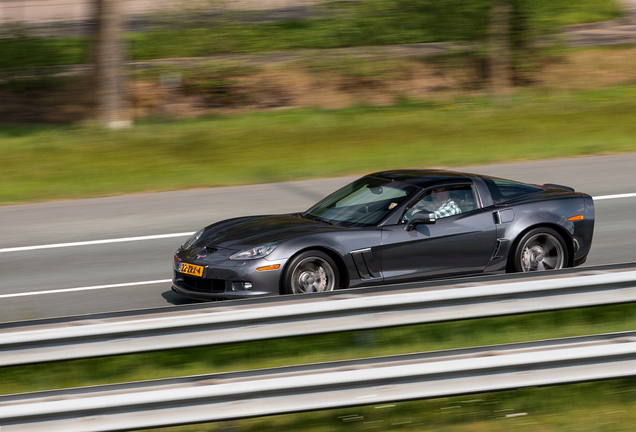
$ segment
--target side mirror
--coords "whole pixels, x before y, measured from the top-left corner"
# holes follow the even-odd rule
[[[420,224],[435,224],[436,221],[435,214],[431,212],[418,212],[413,214],[406,224],[404,228],[405,231],[412,231],[415,227],[415,225]]]

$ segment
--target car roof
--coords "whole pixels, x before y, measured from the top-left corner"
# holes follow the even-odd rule
[[[415,185],[419,187],[426,187],[441,183],[447,183],[454,180],[465,181],[469,180],[473,177],[478,177],[477,175],[445,170],[437,170],[427,169],[421,170],[406,169],[402,170],[382,171],[367,175],[369,176],[394,181],[398,181]]]

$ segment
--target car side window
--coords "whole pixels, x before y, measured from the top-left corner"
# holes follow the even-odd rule
[[[496,204],[538,192],[545,190],[539,187],[512,181],[494,178],[483,178],[491,194],[494,203]]]
[[[434,187],[426,190],[423,196],[406,210],[400,222],[405,223],[410,219],[413,214],[422,211],[434,213],[436,218],[439,219],[471,211],[479,207],[478,206],[474,191],[471,185],[455,185],[451,186]]]

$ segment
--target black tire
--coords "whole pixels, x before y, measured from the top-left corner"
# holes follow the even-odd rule
[[[299,254],[291,260],[286,269],[283,278],[283,294],[299,294],[309,292],[316,292],[331,291],[338,288],[339,284],[339,276],[336,264],[330,256],[323,252],[314,250],[310,250]]]
[[[531,272],[566,268],[569,262],[568,249],[561,235],[551,228],[544,227],[534,229],[525,234],[518,243],[512,256],[508,266],[511,271],[518,272]]]

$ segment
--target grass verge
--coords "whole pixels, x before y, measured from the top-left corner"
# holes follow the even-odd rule
[[[633,379],[526,389],[416,401],[394,403],[343,409],[284,415],[236,421],[157,429],[152,431],[173,432],[199,432],[230,431],[234,432],[287,431],[329,432],[334,431],[392,431],[497,432],[564,432],[568,431],[587,432],[631,432],[636,421],[636,393]]]
[[[634,380],[617,380],[613,381],[525,389],[433,399],[422,401],[411,401],[343,409],[284,415],[236,421],[157,429],[151,431],[174,432],[208,432],[228,430],[233,432],[288,431],[328,432],[335,431],[389,431],[500,432],[564,432],[568,431],[587,432],[631,432],[636,418]]]
[[[0,126],[0,162],[4,169],[0,182],[0,204],[113,195],[142,192],[261,183],[346,175],[393,168],[446,167],[636,151],[636,125],[633,114],[636,109],[636,86],[624,88],[551,97],[518,96],[507,106],[493,106],[488,100],[471,98],[439,103],[407,103],[385,108],[361,107],[339,110],[285,110],[184,121],[146,121],[129,130],[111,131],[85,126],[42,126],[36,127]]]

